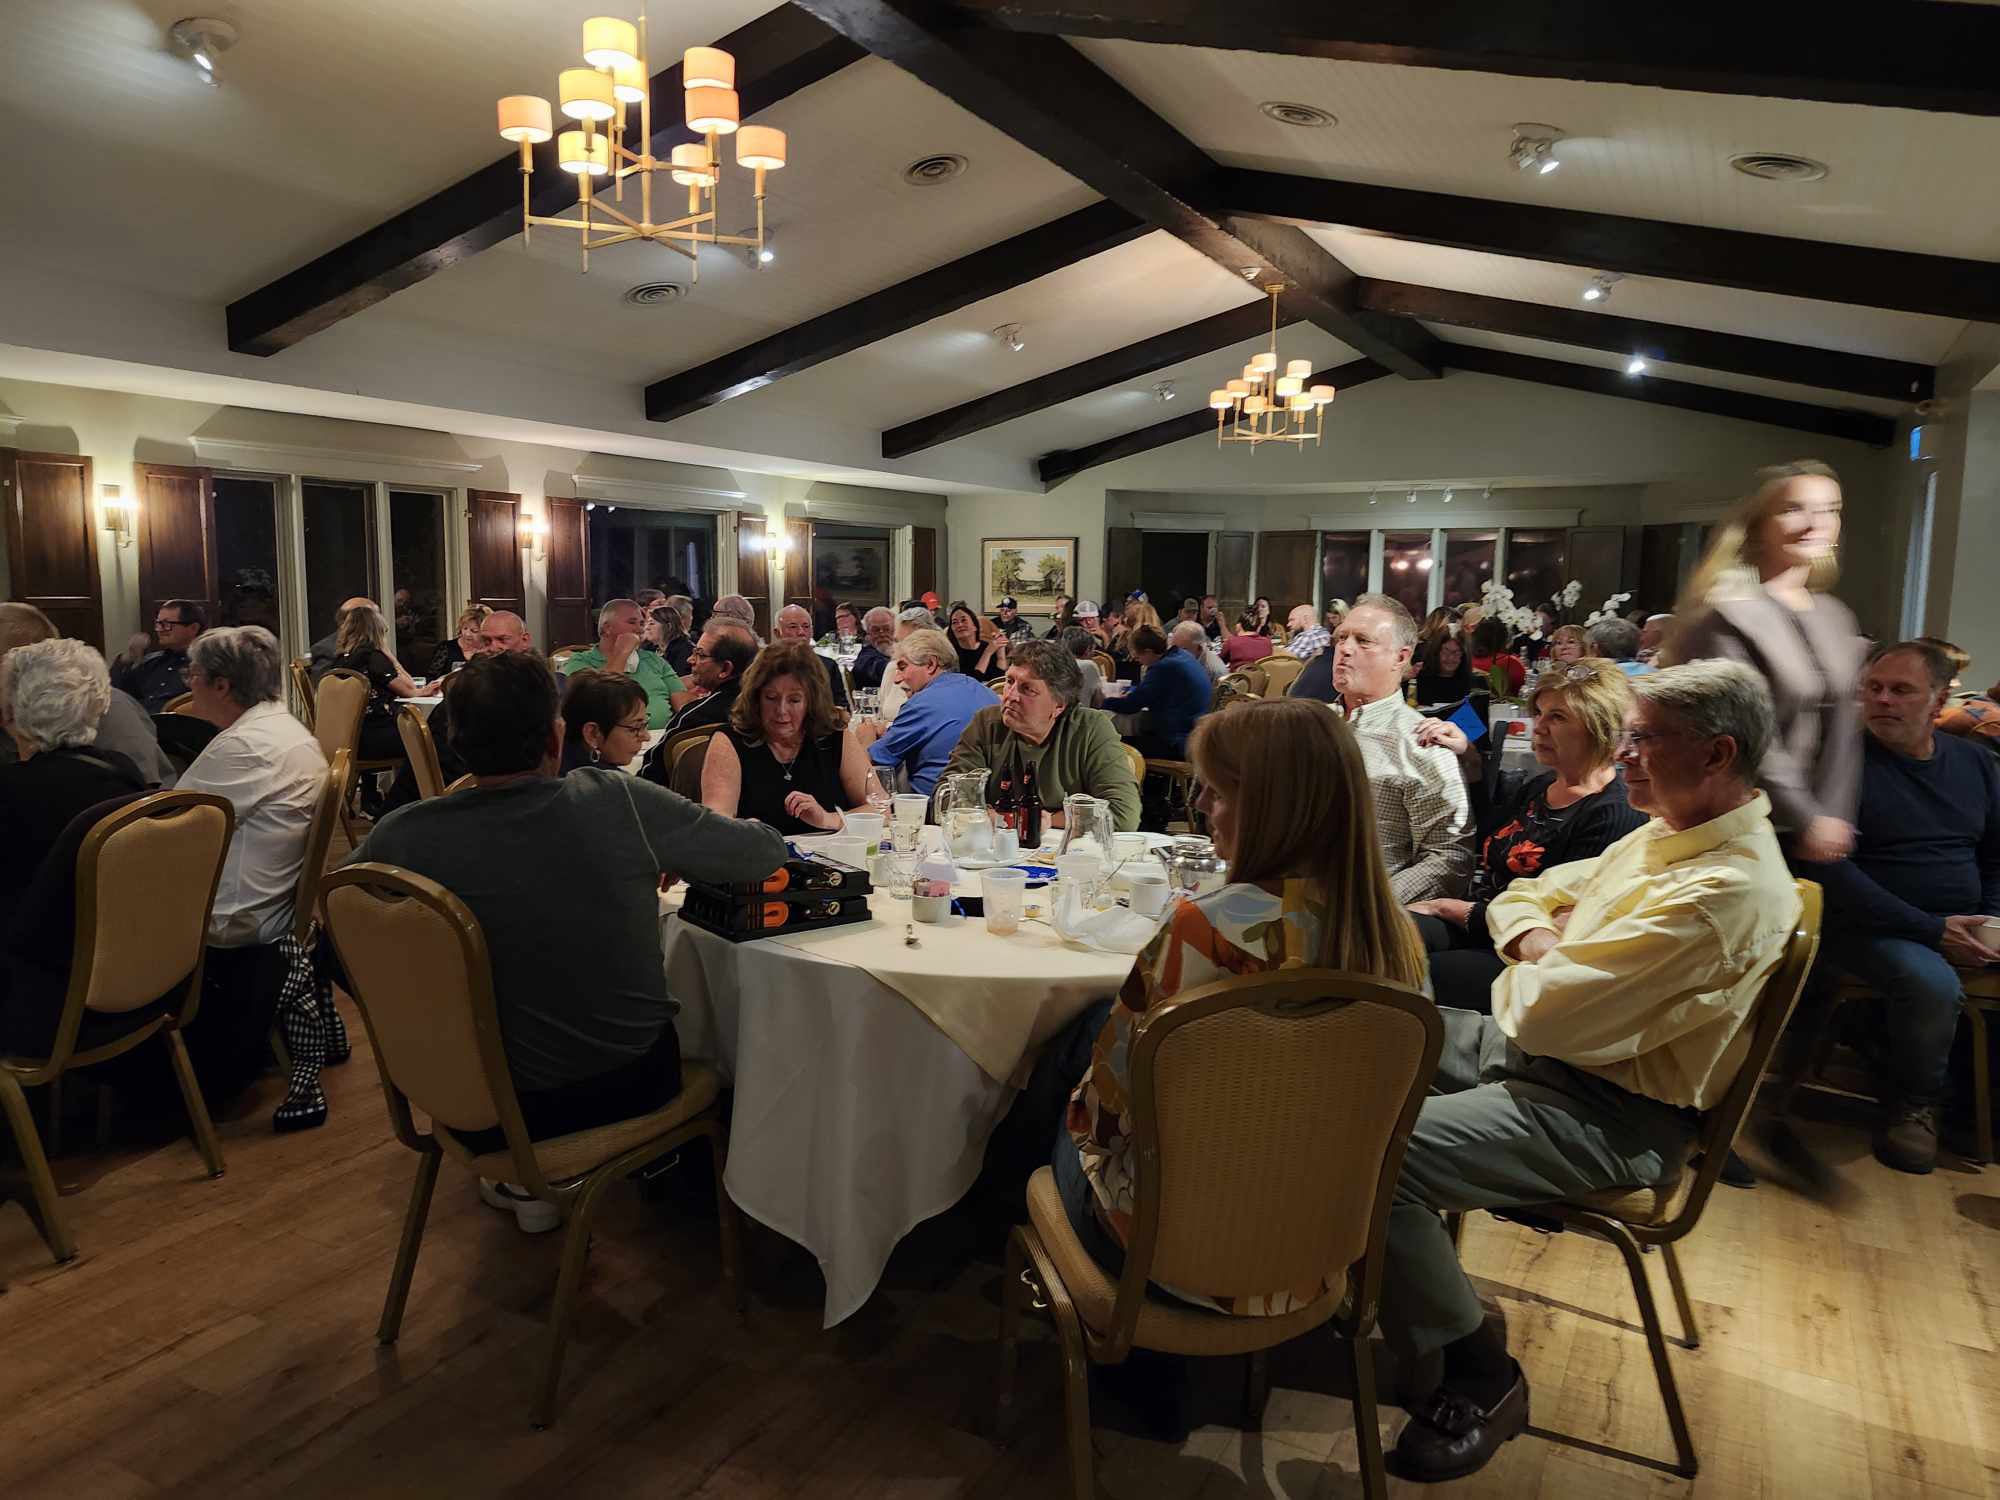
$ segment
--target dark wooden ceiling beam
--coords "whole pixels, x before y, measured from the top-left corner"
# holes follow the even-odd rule
[[[518,156],[513,152],[228,306],[226,317],[229,348],[238,353],[270,356],[522,231]],[[746,119],[859,60],[863,50],[796,7],[785,4],[716,42],[736,57],[740,108]],[[685,126],[679,60],[651,79],[655,155],[667,155],[673,145],[697,139]],[[542,215],[560,214],[575,204],[575,178],[559,169],[553,142],[534,148],[533,210]]]
[[[1084,447],[1050,453],[1038,461],[1038,475],[1046,489],[1053,488],[1081,471],[1193,437],[1215,434],[1217,420],[1214,411],[1205,407]],[[1373,360],[1359,359],[1312,375],[1308,383],[1329,383],[1342,392],[1393,373]]]
[[[1729,417],[1882,447],[1893,441],[1896,427],[1893,418],[1650,376],[1631,377],[1615,370],[1445,341],[1442,346],[1450,368]]]
[[[1438,324],[1534,338],[1574,346],[1643,355],[1655,361],[1735,373],[1909,403],[1933,397],[1935,370],[1924,365],[1650,321],[1579,307],[1561,307],[1388,281],[1363,279],[1358,302],[1364,308]]]
[[[1976,321],[2000,322],[2000,265],[1980,261],[1453,195],[1266,172],[1237,171],[1219,189],[1232,211],[1261,217],[1350,226],[1402,239],[1603,270]]]
[[[865,297],[705,363],[652,383],[645,391],[645,413],[653,421],[669,421],[769,385],[781,379],[1135,239],[1149,228],[1116,204],[1099,202]]]
[[[1341,0],[1340,4],[1300,4],[1295,0],[948,0],[948,9],[960,19],[1018,31],[1656,87],[1722,94],[1804,99],[1984,115],[2000,115],[2000,80],[1991,63],[2000,55],[2000,12],[1984,6],[1907,0],[1883,11],[1873,25],[1839,25],[1817,0],[1696,0],[1670,7],[1602,4],[1602,0],[1452,0],[1418,6],[1406,0]]]
[[[882,454],[885,459],[897,459],[1072,400],[1261,335],[1268,330],[1270,318],[1267,302],[1256,301],[1143,340],[882,432]]]
[[[801,5],[866,49],[898,66],[1148,223],[1174,235],[1216,263],[1260,286],[1283,282],[1286,320],[1306,320],[1407,378],[1430,378],[1436,374],[1432,336],[1413,323],[1355,310],[1352,273],[1301,230],[1229,217],[1214,190],[1227,173],[1190,141],[1058,36],[1022,35],[956,22],[923,0],[797,0]]]

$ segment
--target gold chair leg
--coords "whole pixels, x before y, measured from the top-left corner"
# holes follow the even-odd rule
[[[1674,1245],[1670,1242],[1662,1242],[1660,1246],[1669,1284],[1675,1300],[1683,1332],[1682,1340],[1684,1347],[1692,1350],[1700,1347],[1700,1335]]]
[[[186,1051],[183,1037],[177,1029],[169,1029],[163,1033],[171,1062],[191,1125],[191,1132],[211,1178],[223,1176],[225,1166],[217,1137]]]
[[[598,1197],[611,1178],[602,1173],[589,1180],[570,1206],[563,1257],[548,1326],[542,1382],[531,1413],[531,1424],[537,1431],[548,1427],[553,1419],[572,1305],[579,1291],[589,1247],[589,1226]]]
[[[68,1231],[59,1208],[57,1188],[21,1086],[11,1074],[0,1072],[0,1105],[14,1134],[32,1190],[44,1240],[55,1260],[62,1264],[76,1257],[76,1246]]]
[[[1089,1409],[1088,1362],[1079,1318],[1065,1288],[1058,1281],[1047,1285],[1051,1314],[1061,1342],[1063,1363],[1066,1439],[1074,1500],[1096,1500],[1095,1465]]]
[[[1698,1461],[1672,1369],[1669,1350],[1639,1245],[1626,1231],[1611,1221],[1593,1220],[1585,1227],[1586,1231],[1615,1245],[1626,1261],[1678,1456],[1675,1472],[1691,1479],[1697,1474]]]
[[[1022,1306],[1028,1291],[1025,1280],[1027,1261],[1021,1237],[1025,1231],[1018,1227],[1010,1231],[1005,1252],[1000,1315],[1000,1357],[997,1383],[994,1435],[1003,1444],[1012,1438],[1016,1414],[1014,1403]]]
[[[1968,1002],[1963,1008],[1969,1020],[1972,1046],[1975,1100],[1976,1144],[1979,1155],[1978,1165],[1983,1166],[1995,1159],[1993,1123],[1991,1068],[1987,1027],[1983,1007]]]
[[[1348,1340],[1360,1477],[1363,1500],[1387,1500],[1387,1479],[1384,1454],[1381,1440],[1374,1367],[1366,1338],[1358,1334]]]
[[[707,1133],[711,1152],[717,1204],[720,1252],[726,1299],[739,1326],[745,1322],[747,1292],[742,1271],[740,1213],[727,1191],[723,1181],[727,1160],[727,1135],[718,1120],[712,1123]]]
[[[378,1341],[387,1346],[397,1339],[422,1240],[442,1154],[434,1144],[420,1155],[419,1169],[414,1182],[398,1252],[378,1329]]]
[[[60,1074],[46,1084],[46,1099],[48,1115],[48,1126],[45,1142],[46,1157],[59,1158],[64,1152],[64,1136],[63,1079]]]

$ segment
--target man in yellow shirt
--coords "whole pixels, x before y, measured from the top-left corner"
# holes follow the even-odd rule
[[[1751,1013],[1801,911],[1755,777],[1773,733],[1773,708],[1760,678],[1740,665],[1704,660],[1638,678],[1618,754],[1631,804],[1652,820],[1599,855],[1512,885],[1488,907],[1488,926],[1508,966],[1492,988],[1492,1016],[1445,1009],[1446,1039],[1432,1096],[1421,1111],[1404,1163],[1388,1234],[1381,1327],[1406,1358],[1443,1351],[1443,1382],[1413,1410],[1395,1450],[1398,1473],[1423,1482],[1453,1479],[1478,1469],[1527,1424],[1528,1385],[1506,1348],[1504,1330],[1489,1326],[1439,1218],[1441,1212],[1541,1203],[1595,1190],[1669,1182],[1683,1171],[1700,1116],[1729,1090],[1749,1045]]]

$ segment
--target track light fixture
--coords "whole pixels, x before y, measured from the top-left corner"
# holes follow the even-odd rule
[[[1515,138],[1508,152],[1509,159],[1518,170],[1543,175],[1553,173],[1561,164],[1555,153],[1555,145],[1566,137],[1558,127],[1531,122],[1514,124]]]
[[[999,326],[992,331],[993,337],[1011,351],[1017,353],[1022,352],[1025,348],[1025,342],[1020,324],[1010,323]]]
[[[1624,368],[1624,373],[1629,377],[1635,377],[1645,374],[1648,368],[1648,363],[1643,357],[1635,354],[1630,359]]]
[[[1581,294],[1582,300],[1587,303],[1598,303],[1608,299],[1616,282],[1623,278],[1617,273],[1603,272],[1593,277]]]
[[[1447,505],[1452,503],[1455,491],[1451,488],[1446,488],[1443,493],[1442,498],[1442,503]]]
[[[239,34],[236,26],[228,21],[210,17],[187,17],[173,23],[168,30],[168,37],[174,51],[192,63],[201,81],[211,87],[220,86],[216,71],[218,56],[235,45]]]
[[[1152,390],[1156,400],[1163,404],[1171,402],[1176,399],[1177,393],[1174,380],[1166,379],[1158,382],[1153,386]]]

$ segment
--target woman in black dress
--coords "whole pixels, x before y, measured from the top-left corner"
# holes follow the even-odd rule
[[[328,668],[353,670],[368,678],[371,692],[361,723],[357,759],[401,759],[404,753],[395,718],[400,699],[419,695],[420,689],[386,648],[387,626],[379,609],[372,604],[356,604],[341,612],[336,632],[335,654]]]
[[[1481,824],[1478,859],[1468,899],[1437,898],[1409,905],[1429,954],[1433,992],[1441,1007],[1489,1011],[1492,983],[1504,966],[1486,926],[1486,905],[1516,878],[1532,878],[1555,866],[1594,857],[1647,820],[1629,805],[1614,759],[1632,694],[1629,679],[1610,660],[1592,658],[1547,670],[1534,682],[1529,700],[1534,714],[1532,745],[1539,772],[1503,772]],[[1463,731],[1447,721],[1426,719],[1415,732],[1420,743],[1443,745],[1466,761],[1477,757]]]
[[[1007,666],[1006,639],[991,622],[978,615],[961,600],[951,606],[948,617],[948,633],[959,657],[959,670],[977,681],[991,681],[1005,674]]]
[[[461,613],[457,620],[454,638],[440,643],[433,652],[427,669],[429,682],[436,683],[477,655],[480,643],[480,627],[491,610],[483,605],[473,605]]]
[[[838,832],[844,825],[843,810],[864,805],[868,759],[842,713],[835,710],[822,661],[807,641],[780,641],[763,649],[748,670],[726,726],[709,740],[702,767],[701,800],[706,807],[725,816],[757,819],[787,836]]]
[[[1434,639],[1416,678],[1416,700],[1420,705],[1460,702],[1471,693],[1474,681],[1470,661],[1463,641],[1448,628]]]

